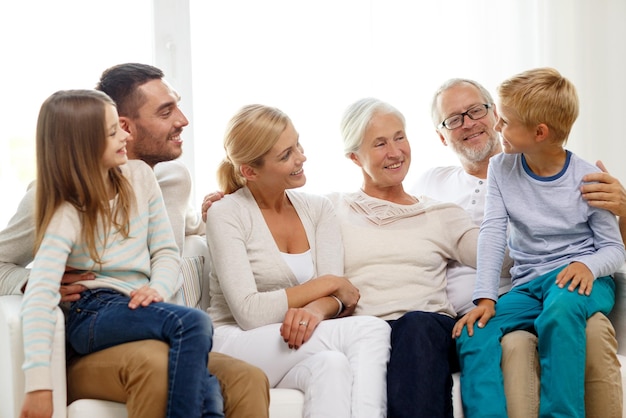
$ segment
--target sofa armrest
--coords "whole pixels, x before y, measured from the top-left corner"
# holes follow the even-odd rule
[[[24,395],[24,374],[21,367],[24,361],[23,344],[20,315],[20,309],[22,296],[11,295],[9,296],[0,296],[0,371],[0,389],[0,416],[10,418],[19,417]],[[66,418],[66,373],[64,317],[61,309],[57,307],[57,322],[54,335],[52,356],[53,394],[54,409],[53,418]]]
[[[615,329],[618,343],[618,354],[626,356],[626,263],[614,274],[615,288],[615,304],[613,309],[609,315],[609,317]]]

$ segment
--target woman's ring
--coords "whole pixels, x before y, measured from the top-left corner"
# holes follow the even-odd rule
[[[299,322],[299,325],[304,326],[306,327],[308,324],[308,322],[303,320]]]

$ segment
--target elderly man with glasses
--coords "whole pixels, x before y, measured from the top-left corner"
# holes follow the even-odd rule
[[[443,145],[450,147],[460,160],[461,166],[441,167],[433,168],[422,175],[412,189],[413,194],[424,194],[439,200],[453,202],[463,207],[478,225],[482,222],[485,198],[487,173],[490,158],[502,151],[499,135],[494,129],[498,119],[497,110],[490,94],[483,86],[473,80],[453,79],[444,83],[434,94],[431,110],[432,119],[439,138]],[[622,417],[622,384],[614,328],[604,314],[597,313],[587,321],[587,359],[585,391],[586,415],[590,417]],[[537,338],[532,332],[516,331],[506,335],[502,340],[503,352],[502,364],[509,418],[525,418],[538,416],[539,394],[539,367],[537,351]],[[620,218],[620,227],[623,239],[626,222],[626,192],[618,180],[606,173],[597,173],[583,181],[599,183],[583,186],[582,195],[591,205],[608,209]],[[452,262],[447,269],[448,295],[458,315],[463,315],[475,306],[471,301],[475,280],[475,269]],[[502,277],[500,287],[500,295],[510,289],[510,278]]]

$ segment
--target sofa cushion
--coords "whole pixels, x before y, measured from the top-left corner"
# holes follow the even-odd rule
[[[181,270],[180,274],[182,282],[182,286],[180,291],[182,298],[182,303],[189,307],[200,308],[200,303],[202,296],[202,277],[204,265],[204,256],[188,256],[182,258],[181,265]]]
[[[69,418],[80,418],[84,417],[95,418],[127,418],[128,416],[125,404],[101,400],[87,399],[81,399],[69,404],[67,416]]]

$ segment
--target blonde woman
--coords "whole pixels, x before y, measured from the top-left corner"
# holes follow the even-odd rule
[[[243,107],[231,120],[224,139],[226,156],[218,171],[220,186],[227,196],[213,204],[207,223],[207,237],[212,263],[210,314],[215,324],[214,349],[252,363],[265,371],[272,387],[297,388],[305,393],[305,417],[386,417],[386,367],[389,355],[389,326],[385,321],[371,316],[352,317],[360,293],[343,275],[343,251],[340,229],[331,204],[326,198],[293,191],[306,183],[303,165],[306,160],[296,130],[288,117],[278,109],[260,105]]]

